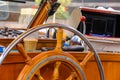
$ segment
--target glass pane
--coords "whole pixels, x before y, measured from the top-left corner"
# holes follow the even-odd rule
[[[33,6],[37,6],[36,5],[34,1],[26,1],[26,3],[13,2],[9,1],[0,1],[0,27],[4,28],[2,27],[17,28],[27,28],[27,27],[29,23],[33,17],[37,10],[37,8]],[[19,1],[24,1],[22,0],[18,0]],[[16,0],[14,0],[14,1],[18,1]]]

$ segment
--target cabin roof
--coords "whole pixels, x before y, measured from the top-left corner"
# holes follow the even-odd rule
[[[112,14],[120,15],[120,11],[118,10],[111,9],[113,10],[102,8],[97,8],[85,7],[80,7],[80,9],[84,11],[95,12],[101,13]]]

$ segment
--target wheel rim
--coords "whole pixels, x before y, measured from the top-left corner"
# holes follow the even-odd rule
[[[34,78],[35,73],[38,69],[43,68],[45,65],[46,67],[48,63],[51,64],[48,62],[52,62],[50,63],[54,62],[58,61],[56,62],[61,62],[61,65],[64,64],[68,67],[71,68],[68,70],[73,71],[75,72],[77,76],[76,75],[77,79],[77,80],[81,80],[81,79],[79,79],[83,77],[83,79],[82,80],[85,80],[86,80],[84,75],[81,74],[83,74],[82,71],[82,69],[81,69],[79,64],[78,64],[77,60],[74,60],[76,59],[69,54],[67,53],[60,54],[55,51],[50,51],[48,52],[42,53],[32,59],[31,62],[33,63],[32,66],[26,65],[26,67],[22,70],[20,75],[19,76],[17,80],[32,80],[33,76]],[[46,79],[44,76],[45,79],[43,80],[53,80],[49,78],[50,79]],[[22,73],[24,73],[24,76],[21,77]],[[42,55],[43,58],[39,59]],[[68,77],[68,75],[66,76],[63,78]],[[59,75],[59,78],[60,78],[61,75]],[[81,75],[83,76],[81,77],[79,76]],[[61,79],[57,79],[60,80],[61,80]],[[30,70],[27,70],[28,69]]]

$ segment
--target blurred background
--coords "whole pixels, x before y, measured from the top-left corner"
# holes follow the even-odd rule
[[[0,0],[0,27],[4,27],[5,26],[15,28],[27,28],[27,26],[32,19],[36,12],[38,7],[38,5],[41,0],[26,0],[26,3],[21,3],[11,2]],[[120,1],[118,0],[58,0],[61,4],[60,8],[57,11],[54,16],[50,17],[48,20],[48,22],[59,22],[64,24],[68,23],[68,20],[74,8],[83,6],[86,7],[91,7],[93,8],[97,6],[108,7],[109,7],[116,10],[120,10]]]

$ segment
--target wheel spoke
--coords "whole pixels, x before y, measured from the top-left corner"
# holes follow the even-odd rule
[[[88,52],[88,53],[82,61],[81,63],[80,61],[80,65],[83,67],[90,59],[93,55],[93,52],[89,51],[91,52]]]
[[[75,72],[72,72],[68,78],[65,80],[73,80],[76,76],[75,77]]]
[[[61,46],[62,48],[62,43],[63,33],[63,29],[62,28],[58,28],[57,35],[56,33],[57,42],[55,50],[60,51],[58,52],[62,51]]]
[[[59,77],[59,68],[61,64],[61,62],[57,62],[56,61],[55,66],[53,73],[53,77],[52,80],[57,80]]]
[[[20,43],[18,43],[17,46],[17,48],[20,54],[25,58],[25,62],[28,63],[29,63],[29,62],[31,59],[27,53],[26,53],[22,44]]]
[[[41,75],[39,69],[35,74],[38,80],[45,80]]]

